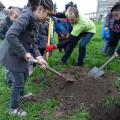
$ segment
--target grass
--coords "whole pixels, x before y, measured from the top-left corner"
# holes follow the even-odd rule
[[[55,99],[49,99],[45,101],[43,102],[45,103],[31,102],[27,102],[21,105],[28,113],[28,116],[24,118],[9,116],[8,111],[7,103],[9,99],[10,93],[10,88],[7,86],[6,85],[4,81],[4,76],[3,71],[1,66],[0,68],[0,120],[40,120],[40,112],[44,110],[48,110],[46,111],[51,112],[53,111],[55,106],[59,103],[59,101]],[[107,59],[106,58],[102,53],[103,42],[101,38],[101,31],[102,25],[100,24],[98,25],[97,23],[97,32],[96,34],[90,42],[88,46],[87,47],[87,54],[85,60],[85,66],[87,67],[91,67],[98,66],[98,67],[104,63]],[[60,71],[76,63],[76,57],[78,53],[78,47],[75,49],[67,64],[61,66],[59,63],[60,59],[63,54],[64,53],[59,53],[57,49],[53,54],[53,56],[49,59],[49,63],[51,67],[55,68],[55,69]],[[33,70],[35,71],[33,75],[30,77],[28,79],[26,83],[25,90],[33,93],[36,95],[43,89],[45,88],[45,84],[43,83],[42,83],[36,87],[31,81],[35,76],[40,76],[44,73],[37,67]],[[79,110],[72,114],[68,116],[66,116],[64,120],[87,120],[87,119],[90,115],[88,110],[83,107]],[[106,70],[116,72],[119,76],[120,72],[120,60],[118,59],[114,60],[113,61],[113,62],[106,67]],[[112,104],[116,101],[112,98],[110,99],[109,99],[103,103],[102,104],[103,106],[111,104]],[[120,91],[120,81],[116,81],[115,84],[119,91]],[[45,120],[49,120],[46,116]],[[52,75],[51,73],[50,75]]]

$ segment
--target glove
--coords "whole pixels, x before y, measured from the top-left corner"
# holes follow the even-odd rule
[[[52,50],[57,49],[57,46],[55,45],[49,45],[51,46],[47,46],[46,51],[47,52],[54,51]]]

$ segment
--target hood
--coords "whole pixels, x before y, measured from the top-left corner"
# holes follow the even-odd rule
[[[37,20],[34,14],[33,15],[33,11],[28,7],[24,7],[22,10],[22,13],[25,14],[29,15],[30,16],[36,20],[37,22]]]

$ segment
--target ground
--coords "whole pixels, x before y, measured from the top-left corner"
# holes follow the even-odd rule
[[[96,108],[93,110],[91,110],[91,114],[92,118],[91,120],[120,120],[120,106],[118,105],[116,105],[108,109]]]
[[[77,46],[69,60],[66,65],[60,65],[60,59],[63,54],[58,51],[59,50],[54,51],[53,56],[49,58],[49,65],[53,68],[64,73],[73,75],[77,81],[73,83],[69,83],[49,72],[48,77],[45,82],[33,83],[33,79],[37,77],[41,78],[44,72],[38,68],[38,66],[34,68],[34,72],[32,76],[29,77],[26,83],[25,88],[25,92],[32,92],[35,97],[31,100],[22,102],[21,107],[28,112],[28,116],[24,118],[20,118],[16,116],[10,116],[8,113],[8,103],[10,95],[10,88],[5,84],[3,70],[2,66],[0,66],[0,120],[56,120],[70,120],[90,120],[88,119],[95,120],[119,120],[119,98],[115,97],[120,95],[118,95],[117,91],[120,92],[120,82],[117,78],[120,74],[120,62],[119,58],[112,61],[105,69],[106,75],[98,79],[94,79],[88,76],[87,77],[87,72],[95,66],[99,67],[104,64],[107,59],[102,53],[103,41],[101,38],[101,32],[102,24],[96,24],[97,28],[97,32],[90,42],[87,47],[87,52],[84,64],[84,67],[80,68],[74,67],[70,67],[76,64],[77,55],[79,46]],[[62,119],[61,116],[65,116]]]
[[[118,96],[118,94],[113,81],[117,79],[115,75],[112,73],[107,73],[103,76],[100,78],[98,78],[96,79],[87,75],[90,70],[91,69],[79,67],[71,67],[62,72],[63,73],[67,75],[72,75],[73,77],[76,81],[74,82],[68,82],[61,78],[57,76],[47,78],[46,83],[46,88],[38,95],[37,100],[38,102],[42,102],[52,98],[59,100],[59,104],[55,107],[55,111],[54,116],[60,117],[65,116],[65,115],[74,111],[80,108],[81,104],[84,104],[86,107],[91,108],[96,108],[97,104],[106,99],[109,97]],[[42,113],[43,118],[45,115],[46,117],[45,112],[43,117],[43,113]],[[50,85],[50,80],[53,83],[51,84]],[[58,115],[59,113],[59,116]]]

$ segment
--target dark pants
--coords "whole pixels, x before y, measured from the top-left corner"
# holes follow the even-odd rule
[[[11,75],[12,81],[11,95],[9,107],[11,108],[9,109],[15,109],[19,106],[18,105],[20,97],[24,95],[24,86],[26,79],[27,76],[25,72],[20,72],[22,73],[18,72],[20,73],[12,71],[10,69],[9,74]]]
[[[43,56],[45,52],[45,48],[39,48],[39,50],[42,56]]]
[[[8,69],[4,67],[3,70],[4,70],[5,82],[10,88],[12,85],[12,77],[9,69]]]
[[[63,48],[65,52],[66,51],[67,45],[62,46],[64,47],[59,48],[59,50],[61,53]],[[59,39],[59,44],[62,44],[60,43],[66,40],[67,39],[61,39],[63,40]]]
[[[68,62],[67,61],[71,54],[73,50],[77,44],[80,39],[82,38],[82,39],[79,45],[79,53],[78,60],[77,64],[82,64],[83,62],[84,57],[85,59],[86,50],[86,46],[92,37],[93,37],[94,33],[86,32],[88,33],[83,33],[78,36],[79,37],[74,37],[73,39],[69,40],[69,42],[66,50],[64,55],[61,60],[64,62]]]
[[[111,31],[110,39],[108,44],[110,48],[111,47],[117,47],[118,43],[120,39],[120,33],[114,32]]]
[[[108,39],[104,39],[104,46],[102,50],[105,55],[107,52],[109,40],[109,37]]]
[[[110,37],[110,39],[108,43],[108,47],[107,54],[108,56],[112,56],[114,53],[120,39],[120,33],[114,32],[111,31],[110,34],[111,32]]]

